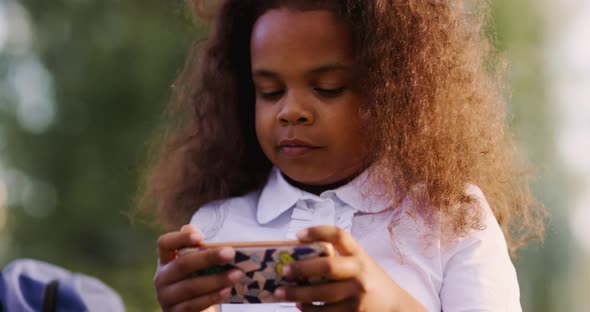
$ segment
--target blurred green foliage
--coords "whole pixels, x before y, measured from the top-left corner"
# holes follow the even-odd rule
[[[18,205],[9,209],[3,234],[12,237],[3,264],[15,257],[30,257],[44,260],[100,278],[122,294],[130,311],[144,311],[156,308],[152,279],[156,263],[155,242],[157,235],[141,224],[131,225],[127,215],[131,209],[141,166],[146,157],[146,142],[152,134],[170,94],[170,86],[182,67],[195,30],[186,11],[184,2],[155,0],[127,1],[106,0],[96,1],[44,1],[32,0],[20,2],[29,13],[34,32],[32,51],[51,74],[55,90],[56,120],[46,131],[37,134],[23,129],[13,114],[2,112],[1,121],[7,148],[1,153],[5,166],[19,169],[31,178],[49,183],[56,189],[57,203],[54,211],[45,217],[33,217]],[[4,69],[7,62],[15,61],[22,56],[2,53],[0,59]]]
[[[561,166],[556,153],[555,131],[556,123],[548,94],[549,77],[545,65],[544,47],[547,30],[543,21],[543,6],[533,1],[495,0],[492,4],[495,30],[498,37],[497,46],[504,53],[508,60],[507,82],[511,91],[510,110],[510,123],[524,154],[532,163],[531,175],[535,193],[539,201],[548,208],[550,215],[546,230],[546,238],[542,243],[537,241],[528,246],[517,258],[516,264],[521,290],[521,300],[524,311],[573,311],[572,300],[568,294],[566,281],[571,273],[572,253],[573,248],[571,235],[568,231],[566,216],[571,185]]]
[[[23,0],[19,2],[28,12],[34,35],[30,51],[51,74],[56,120],[42,132],[31,131],[22,126],[15,111],[17,98],[9,95],[8,77],[12,68],[26,53],[0,49],[0,89],[7,93],[0,95],[0,156],[5,168],[13,168],[29,179],[42,182],[50,195],[32,200],[32,204],[43,206],[54,199],[55,206],[45,213],[36,214],[26,209],[27,195],[14,190],[7,195],[26,198],[8,207],[4,229],[0,227],[0,266],[17,257],[37,258],[98,277],[117,290],[123,297],[129,311],[157,310],[152,281],[156,263],[155,244],[157,233],[144,224],[131,224],[127,216],[132,207],[141,168],[147,157],[147,142],[154,132],[170,95],[170,86],[181,70],[192,39],[199,34],[186,9],[185,1],[143,0],[55,0],[51,1]],[[562,203],[565,184],[552,151],[551,121],[543,87],[546,82],[539,50],[543,40],[543,26],[534,2],[527,0],[515,1],[500,0],[493,2],[493,25],[498,35],[497,46],[510,60],[508,78],[513,91],[510,109],[512,113],[511,123],[533,164],[544,169],[543,178],[534,185],[541,200],[550,208]],[[556,263],[568,260],[568,240],[554,228],[566,228],[558,213],[550,227],[544,249],[536,244],[523,253],[517,264],[525,311],[552,311],[557,305],[568,311],[566,300],[552,293],[552,284],[563,271],[559,269],[547,272],[546,267],[563,268]]]

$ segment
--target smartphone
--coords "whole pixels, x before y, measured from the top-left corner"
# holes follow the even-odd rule
[[[178,253],[179,257],[188,253],[213,248],[217,248],[229,246],[236,250],[235,258],[231,263],[211,267],[193,274],[201,276],[236,269],[242,270],[245,274],[241,281],[232,287],[230,296],[224,302],[241,304],[248,303],[271,303],[281,301],[274,297],[274,291],[280,286],[307,285],[328,282],[327,278],[319,277],[310,279],[294,278],[286,278],[282,276],[282,268],[286,265],[295,261],[320,257],[334,257],[334,248],[330,243],[320,242],[305,244],[298,241],[269,241],[265,242],[251,242],[207,243],[194,247],[181,248]]]

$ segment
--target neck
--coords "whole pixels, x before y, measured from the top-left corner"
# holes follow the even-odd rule
[[[302,190],[313,194],[318,196],[325,191],[329,190],[333,190],[338,188],[349,183],[356,177],[360,174],[360,172],[353,175],[345,179],[338,181],[334,183],[323,185],[311,185],[298,182],[292,179],[286,175],[281,172],[281,174],[284,178],[289,184]]]

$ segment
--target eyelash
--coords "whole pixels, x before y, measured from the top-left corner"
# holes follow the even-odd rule
[[[315,88],[314,90],[319,94],[324,97],[331,98],[336,97],[343,93],[343,91],[347,88],[345,87],[339,87],[341,88],[331,89],[327,89]]]
[[[345,87],[339,87],[341,88],[331,89],[314,88],[314,91],[318,93],[320,96],[328,98],[333,98],[338,96],[343,93],[343,91],[347,88]],[[280,90],[278,91],[271,92],[265,93],[260,93],[260,97],[266,100],[271,100],[276,99],[281,96],[284,92],[284,90]]]
[[[265,93],[260,93],[260,97],[266,100],[272,100],[276,99],[282,95],[284,91],[282,90],[278,91],[277,91]]]

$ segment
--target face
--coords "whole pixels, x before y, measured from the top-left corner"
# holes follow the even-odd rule
[[[353,83],[354,58],[351,35],[345,22],[331,12],[323,10],[311,11],[298,11],[286,9],[274,9],[267,12],[258,19],[253,29],[251,41],[251,53],[252,75],[256,91],[256,131],[259,143],[264,153],[275,166],[291,179],[304,185],[319,186],[338,183],[351,177],[363,170],[365,166],[361,158],[362,142],[358,109],[361,99]]]

